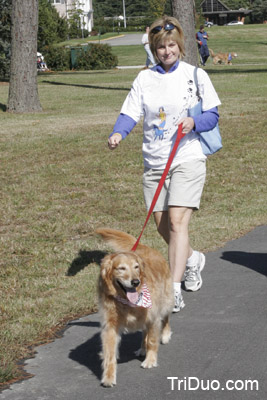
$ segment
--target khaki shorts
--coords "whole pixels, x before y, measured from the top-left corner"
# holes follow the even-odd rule
[[[199,209],[201,197],[205,181],[206,173],[206,160],[194,160],[189,162],[183,163],[171,168],[167,176],[156,204],[153,211],[167,211],[169,206],[176,206]],[[145,203],[148,211],[152,201],[159,182],[163,172],[163,170],[156,170],[145,168],[143,176],[143,188]]]

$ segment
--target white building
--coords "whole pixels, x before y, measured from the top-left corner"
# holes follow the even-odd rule
[[[61,17],[66,17],[68,20],[69,16],[69,13],[74,9],[78,9],[82,10],[83,14],[81,16],[81,25],[85,29],[91,32],[93,27],[93,13],[92,0],[50,0],[51,2],[55,7],[59,13]]]

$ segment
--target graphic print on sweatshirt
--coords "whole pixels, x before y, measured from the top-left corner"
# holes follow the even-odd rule
[[[193,96],[193,84],[194,84],[193,80],[188,80],[187,83],[188,87],[187,90],[187,94],[183,99],[183,103],[179,113],[175,116],[173,118],[171,125],[171,127],[169,123],[167,124],[167,119],[169,116],[169,114],[167,118],[167,114],[165,111],[164,106],[159,107],[159,111],[157,115],[155,116],[157,117],[159,121],[157,125],[153,124],[154,134],[154,140],[163,140],[168,134],[173,133],[173,128],[177,129],[177,126],[180,119],[187,115],[187,111],[190,105],[190,101]],[[170,128],[166,129],[166,123],[168,127]]]
[[[156,116],[158,117],[160,121],[158,126],[154,125],[155,141],[158,137],[161,141],[162,140],[164,136],[164,132],[168,131],[165,129],[164,128],[166,124],[166,114],[164,111],[164,107],[160,107],[159,110],[159,114]]]

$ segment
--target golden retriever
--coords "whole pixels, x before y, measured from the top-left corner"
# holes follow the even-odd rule
[[[101,352],[103,373],[101,382],[104,387],[111,387],[116,385],[116,375],[118,350],[121,334],[140,330],[144,333],[141,348],[136,352],[136,356],[146,356],[140,367],[146,368],[157,367],[157,354],[160,341],[164,344],[168,343],[171,337],[171,331],[169,323],[169,316],[172,311],[174,303],[173,285],[168,264],[159,252],[140,243],[135,252],[131,251],[136,239],[132,236],[123,232],[107,228],[97,229],[96,233],[101,235],[103,239],[113,247],[116,252],[105,256],[101,263],[99,282],[99,300],[102,317],[102,329],[101,334],[102,348]]]
[[[217,53],[216,56],[212,49],[209,49],[211,56],[213,59],[213,63],[214,65],[218,64],[222,64],[223,63],[226,65],[232,65],[231,59],[232,61],[232,59],[237,57],[237,53],[232,52],[230,53]]]

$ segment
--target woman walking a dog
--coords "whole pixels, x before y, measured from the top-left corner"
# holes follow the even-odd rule
[[[206,64],[206,62],[209,57],[210,56],[207,42],[208,38],[208,34],[207,33],[204,29],[204,26],[202,25],[201,24],[199,30],[196,34],[196,38],[199,52],[201,64],[203,66],[207,65]]]
[[[165,16],[152,23],[149,33],[149,42],[152,53],[157,63],[153,68],[141,71],[133,83],[132,88],[123,104],[120,114],[115,124],[113,131],[108,140],[108,145],[111,150],[115,149],[119,144],[131,131],[140,119],[144,116],[143,127],[143,154],[144,164],[143,185],[144,197],[147,209],[149,208],[158,184],[163,172],[176,137],[177,125],[182,124],[184,136],[180,143],[163,188],[153,211],[155,223],[159,232],[168,245],[169,264],[174,284],[175,307],[172,312],[178,312],[185,306],[181,291],[181,281],[185,274],[185,290],[194,291],[199,290],[202,285],[201,273],[205,264],[205,255],[190,248],[188,228],[193,211],[199,207],[206,174],[206,157],[203,153],[199,140],[198,133],[212,129],[218,121],[219,116],[217,108],[221,103],[207,74],[204,70],[198,70],[198,83],[203,106],[203,113],[195,118],[188,117],[188,109],[196,105],[198,101],[194,79],[194,71],[195,67],[182,61],[185,52],[183,31],[176,18]],[[164,111],[164,126],[162,126],[162,117]]]

